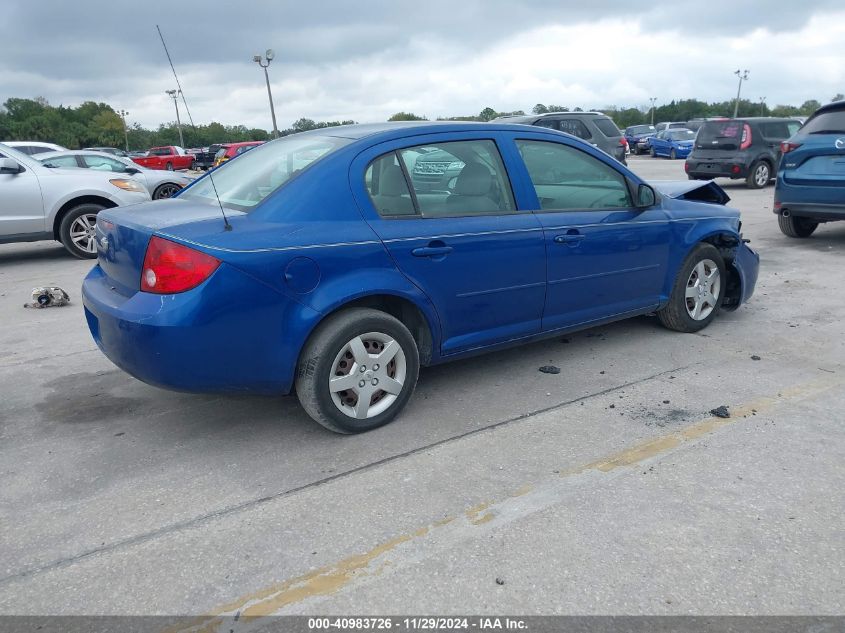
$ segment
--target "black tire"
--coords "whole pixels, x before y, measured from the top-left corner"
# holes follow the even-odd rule
[[[169,171],[173,171],[174,169],[172,162],[167,162],[165,168]]]
[[[91,203],[85,203],[72,208],[65,213],[59,226],[59,240],[70,254],[79,259],[93,259],[97,257],[96,248],[92,251],[79,246],[74,240],[71,234],[71,229],[74,228],[74,234],[79,227],[74,227],[74,224],[83,216],[88,216],[90,224],[91,216],[95,217],[102,209],[107,208],[102,205]],[[95,239],[92,233],[90,240]],[[93,243],[85,239],[86,243]]]
[[[699,243],[689,254],[684,261],[676,277],[669,300],[666,306],[657,312],[658,317],[663,325],[669,329],[681,332],[690,333],[701,330],[710,323],[719,311],[724,298],[728,280],[726,274],[725,264],[718,250],[713,245],[706,243]],[[693,318],[689,313],[687,305],[686,291],[693,272],[697,265],[704,260],[710,260],[718,267],[720,283],[718,294],[715,305],[706,317],[698,320]]]
[[[393,420],[405,406],[413,393],[419,373],[419,355],[415,341],[403,323],[387,313],[367,308],[350,308],[330,317],[315,330],[303,349],[297,369],[296,392],[301,404],[310,417],[326,428],[334,432],[348,434],[368,431],[384,425]],[[345,347],[356,337],[373,332],[385,335],[397,343],[404,354],[405,376],[400,393],[385,410],[372,417],[357,419],[343,412],[332,396],[329,386],[330,376],[341,369],[333,365]],[[350,359],[349,376],[360,367]],[[347,396],[359,398],[353,389]],[[372,379],[370,370],[362,378]],[[341,357],[341,364],[345,362],[345,357]],[[372,397],[378,397],[378,390]]]
[[[672,161],[673,160],[677,159],[677,155],[675,150],[673,147],[670,151],[669,157]]]
[[[807,238],[815,231],[819,223],[809,218],[803,218],[799,217],[778,215],[778,224],[781,231],[784,235],[794,238]]]
[[[654,158],[656,157],[656,153],[654,148],[652,147],[649,148],[649,153],[652,158]]]
[[[198,164],[196,160],[194,160],[191,164],[190,169],[196,171],[198,168]]]
[[[165,199],[170,197],[183,188],[175,183],[167,183],[163,183],[154,190],[152,197],[152,200]]]
[[[768,184],[772,177],[770,164],[763,160],[758,160],[753,163],[746,178],[746,183],[749,189],[759,189],[764,187]]]

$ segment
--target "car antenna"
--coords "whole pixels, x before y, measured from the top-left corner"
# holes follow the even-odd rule
[[[189,109],[184,92],[182,91],[180,82],[164,39],[159,26],[156,25],[157,30],[173,73],[184,104],[192,127],[195,127]],[[206,175],[210,182],[214,191],[224,222],[225,231],[232,231],[232,226],[229,222],[211,174],[213,170],[209,170]]]

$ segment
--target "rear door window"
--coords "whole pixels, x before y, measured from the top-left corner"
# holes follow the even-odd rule
[[[776,140],[778,141],[787,139],[791,135],[786,121],[779,122],[768,122],[760,124],[763,137],[769,140]]]
[[[559,130],[573,135],[581,139],[590,140],[592,135],[586,125],[581,121],[577,119],[560,119],[558,122]]]
[[[42,162],[48,167],[65,168],[78,168],[79,166],[75,155],[71,155],[69,156],[59,156],[47,159]]]

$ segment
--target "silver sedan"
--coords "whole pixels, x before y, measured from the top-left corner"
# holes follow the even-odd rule
[[[69,150],[39,154],[36,158],[47,167],[92,169],[129,174],[148,190],[152,199],[161,199],[170,197],[193,181],[196,177],[165,170],[155,170],[146,168],[134,163],[131,159],[117,156],[108,153],[83,150]]]

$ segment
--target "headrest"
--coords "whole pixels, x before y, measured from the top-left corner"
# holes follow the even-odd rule
[[[401,168],[397,165],[388,165],[381,173],[379,185],[381,195],[390,196],[400,196],[408,193],[408,188]]]
[[[479,196],[485,195],[491,190],[493,180],[488,168],[478,163],[468,163],[462,170],[458,176],[455,184],[454,193],[458,195]]]

